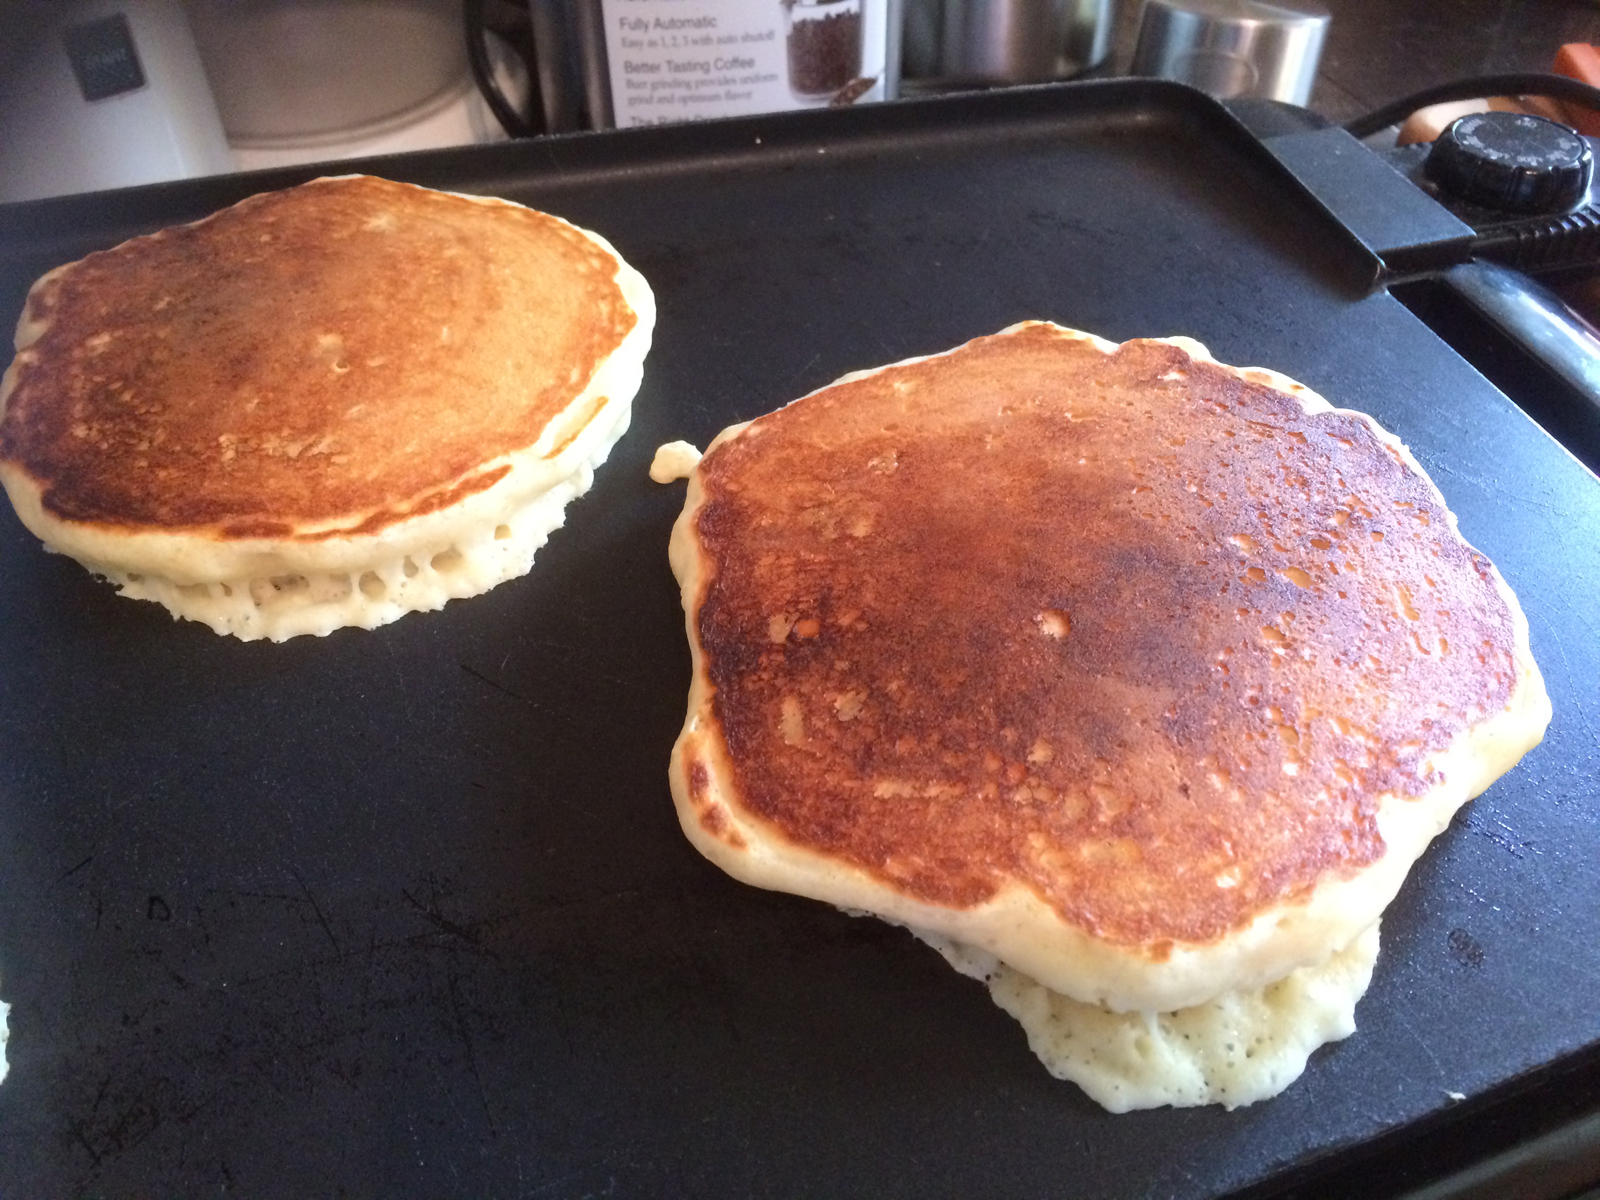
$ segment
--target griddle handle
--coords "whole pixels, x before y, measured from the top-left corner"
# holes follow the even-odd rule
[[[1552,291],[1525,274],[1492,262],[1480,260],[1458,266],[1443,274],[1442,283],[1482,317],[1538,361],[1573,392],[1574,402],[1584,406],[1581,424],[1600,430],[1600,330]]]

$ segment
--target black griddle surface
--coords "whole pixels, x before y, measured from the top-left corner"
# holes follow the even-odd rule
[[[1116,82],[384,159],[378,173],[533,203],[603,233],[655,286],[661,314],[632,429],[523,580],[376,631],[246,645],[117,596],[0,513],[0,997],[11,1003],[10,1077],[0,1088],[0,1195],[484,1196],[618,1195],[1204,1197],[1283,1182],[1383,1143],[1386,1132],[1464,1120],[1491,1095],[1592,1055],[1600,1042],[1600,614],[1600,485],[1387,294],[1364,294],[1372,267],[1218,106],[1177,85]],[[678,831],[664,776],[690,669],[665,543],[684,490],[645,478],[657,443],[709,437],[849,371],[943,349],[1025,318],[1048,318],[1111,338],[1190,334],[1228,363],[1270,365],[1379,420],[1407,441],[1524,602],[1557,713],[1544,745],[1461,814],[1417,867],[1384,921],[1384,950],[1353,1039],[1322,1051],[1283,1097],[1245,1110],[1167,1110],[1112,1117],[1042,1070],[1013,1020],[902,930],[730,882],[691,850]],[[31,278],[60,261],[314,171],[196,182],[0,209],[0,326],[8,328]]]

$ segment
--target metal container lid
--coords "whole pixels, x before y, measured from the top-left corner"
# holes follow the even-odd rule
[[[1146,0],[1130,73],[1171,79],[1188,83],[1219,97],[1256,96],[1304,105],[1309,99],[1330,15],[1326,8],[1312,0]]]

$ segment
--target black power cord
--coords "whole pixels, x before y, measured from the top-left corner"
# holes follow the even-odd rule
[[[1571,102],[1600,112],[1600,89],[1567,77],[1548,73],[1516,73],[1482,76],[1459,80],[1426,89],[1387,104],[1372,112],[1347,123],[1344,127],[1354,137],[1363,138],[1404,120],[1419,109],[1435,104],[1497,96],[1537,95]]]
[[[530,137],[544,132],[542,125],[536,125],[517,112],[504,96],[495,81],[485,42],[485,12],[488,0],[463,0],[463,14],[466,45],[469,67],[475,83],[493,114],[508,136],[514,139]]]

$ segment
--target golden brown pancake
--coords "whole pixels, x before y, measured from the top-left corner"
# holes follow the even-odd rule
[[[554,217],[506,202],[454,195],[370,177],[344,177],[253,197],[200,222],[141,237],[49,273],[31,291],[18,332],[18,353],[0,396],[0,471],[22,516],[45,540],[117,579],[155,573],[180,586],[233,584],[295,573],[362,573],[373,561],[464,552],[448,517],[473,506],[492,528],[528,502],[590,469],[623,428],[654,318],[648,288],[603,240]]]
[[[1366,416],[1332,407],[1284,377],[1222,366],[1192,342],[1107,342],[1034,322],[932,357],[850,377],[717,438],[696,469],[672,545],[696,668],[687,721],[673,756],[672,785],[685,831],[703,852],[739,878],[873,912],[981,949],[1065,995],[1120,1010],[1168,1011],[1271,982],[1342,949],[1373,924],[1416,857],[1454,812],[1540,739],[1550,713],[1519,606],[1490,563],[1457,535],[1455,519],[1412,456]]]

